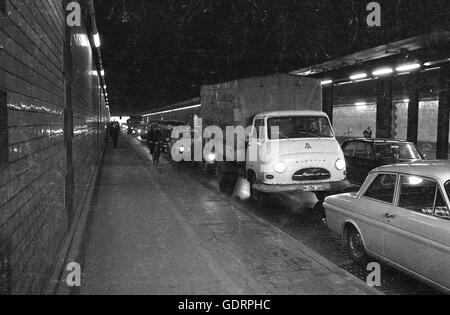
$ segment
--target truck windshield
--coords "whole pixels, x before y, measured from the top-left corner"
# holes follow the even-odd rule
[[[374,147],[375,155],[377,159],[391,159],[398,160],[396,159],[405,160],[419,160],[423,159],[416,147],[411,144],[407,143],[384,143],[382,144],[375,144]]]
[[[270,140],[283,139],[292,139],[315,138],[333,138],[334,136],[333,132],[328,119],[325,117],[303,116],[295,116],[291,117],[277,117],[268,119],[268,132]]]

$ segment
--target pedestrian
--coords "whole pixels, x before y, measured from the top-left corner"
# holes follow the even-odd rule
[[[117,148],[118,140],[120,133],[120,126],[118,123],[114,122],[111,127],[110,134],[111,138],[112,138],[114,150],[115,149]]]
[[[372,139],[373,136],[373,132],[370,126],[365,130],[364,129],[363,136],[364,134],[364,138],[368,139]]]

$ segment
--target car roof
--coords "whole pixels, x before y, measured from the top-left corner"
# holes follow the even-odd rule
[[[408,163],[402,163],[391,165],[383,166],[376,169],[372,172],[379,172],[402,173],[420,176],[438,178],[441,182],[445,183],[450,180],[450,161],[439,160],[435,161],[420,161]]]
[[[376,139],[360,138],[350,138],[352,139],[348,139],[343,143],[354,141],[365,142],[378,144],[382,144],[386,143],[386,144],[405,143],[412,143],[405,140],[398,140],[386,139],[382,139],[374,138]]]
[[[269,117],[267,118],[276,117],[297,116],[312,116],[327,117],[327,115],[323,112],[319,111],[315,111],[307,110],[309,111],[304,110],[300,110],[294,111],[279,111],[267,112],[261,113],[255,116],[255,118],[264,118]]]

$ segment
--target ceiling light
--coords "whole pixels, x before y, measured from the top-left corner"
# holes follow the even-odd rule
[[[406,72],[418,69],[421,67],[421,64],[417,63],[414,63],[410,64],[404,64],[397,67],[396,70],[398,72]]]
[[[333,83],[333,81],[331,80],[325,80],[320,83],[323,85],[329,85]]]
[[[392,68],[380,68],[382,69],[378,69],[374,71],[373,70],[373,75],[376,76],[388,75],[393,73],[394,72]]]
[[[355,74],[351,76],[350,75],[350,80],[356,80],[368,78],[366,77],[368,76],[367,73],[357,73],[359,74]]]
[[[93,35],[93,36],[95,47],[99,48],[101,46],[100,35],[97,33]]]

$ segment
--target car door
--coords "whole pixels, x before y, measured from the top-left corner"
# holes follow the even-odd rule
[[[386,227],[384,231],[384,238],[386,254],[385,258],[397,265],[429,280],[440,281],[443,275],[441,271],[447,270],[450,265],[450,258],[447,245],[443,244],[444,239],[441,235],[448,235],[449,226],[443,227],[442,219],[435,216],[436,209],[448,214],[442,204],[442,193],[438,182],[433,179],[420,176],[408,175],[400,175],[398,185],[399,185],[397,203],[393,211],[385,213]]]
[[[255,141],[250,141],[248,145],[247,151],[247,165],[249,169],[258,170],[255,174],[259,174],[260,172],[262,162],[259,156],[260,149],[262,144],[265,139],[266,133],[266,127],[265,118],[255,119],[252,130],[252,138],[257,140]],[[254,160],[250,158],[249,152],[258,152],[258,159]],[[257,145],[257,148],[252,147]]]
[[[366,248],[370,253],[383,257],[384,253],[384,242],[383,237],[385,222],[385,214],[393,210],[396,190],[397,175],[388,173],[377,173],[371,175],[368,180],[373,179],[371,183],[358,199],[357,210],[356,210],[361,216],[358,221],[365,244]]]
[[[348,141],[343,144],[342,148],[344,153],[345,158],[347,167],[347,177],[350,181],[355,182],[356,182],[357,178],[355,174],[354,156],[357,142],[355,141]]]
[[[355,150],[354,159],[354,163],[355,171],[354,173],[356,182],[362,184],[366,179],[368,175],[373,169],[372,164],[374,159],[373,156],[373,152],[371,144],[367,142],[358,142]]]

